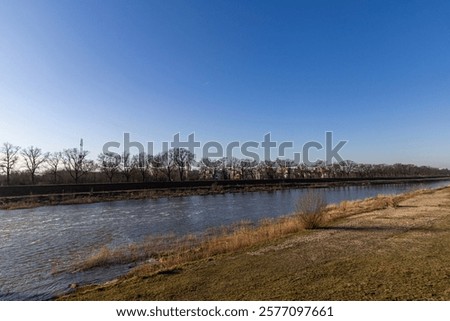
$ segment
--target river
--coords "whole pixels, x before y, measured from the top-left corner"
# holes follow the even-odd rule
[[[129,265],[99,268],[75,273],[70,272],[54,273],[54,271],[90,254],[102,246],[115,247],[142,241],[149,235],[160,235],[171,233],[180,235],[204,231],[209,228],[227,225],[244,220],[258,221],[263,218],[281,216],[293,212],[296,201],[307,189],[292,189],[270,192],[232,193],[228,194],[121,201],[75,205],[48,206],[29,209],[11,210],[0,210],[0,300],[46,300],[68,291],[68,286],[73,283],[81,284],[103,282],[116,277],[127,272]],[[375,196],[379,194],[396,194],[419,188],[435,188],[448,185],[449,181],[440,181],[416,184],[393,184],[323,188],[328,203],[335,203],[345,200],[352,200]]]

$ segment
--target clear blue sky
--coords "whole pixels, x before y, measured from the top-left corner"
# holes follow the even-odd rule
[[[222,143],[251,140],[262,141],[264,134],[271,132],[273,140],[292,141],[298,152],[309,139],[324,142],[325,131],[333,131],[335,140],[350,140],[340,153],[344,158],[367,163],[410,163],[450,168],[450,1],[228,1],[150,1],[75,1],[1,0],[0,8],[0,142],[8,141],[22,147],[36,145],[49,152],[77,146],[82,136],[93,159],[106,141],[122,141],[123,133],[130,132],[131,138],[141,142],[170,140],[178,131],[184,139],[193,131],[199,141],[217,140]]]

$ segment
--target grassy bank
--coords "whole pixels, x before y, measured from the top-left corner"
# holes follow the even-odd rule
[[[157,242],[150,242],[140,248],[114,250],[106,250],[86,261],[78,268],[90,268],[97,265],[114,264],[114,260],[137,259],[143,253],[153,258],[151,263],[141,265],[128,275],[103,285],[96,285],[79,288],[74,293],[60,298],[70,300],[321,300],[420,300],[425,299],[450,300],[450,188],[431,191],[420,191],[395,197],[387,196],[329,206],[325,211],[325,226],[315,230],[304,230],[300,219],[294,216],[263,222],[257,225],[244,224],[208,235],[187,237],[171,243],[165,241],[160,244],[173,244],[169,247],[158,249]]]

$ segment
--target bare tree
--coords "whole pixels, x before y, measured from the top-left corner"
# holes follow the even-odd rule
[[[224,179],[222,170],[223,166],[224,168],[223,159],[217,159],[203,158],[201,162],[200,171],[200,177],[203,179]]]
[[[10,185],[10,176],[13,169],[17,162],[18,158],[18,153],[20,149],[20,147],[19,146],[15,146],[8,142],[4,143],[0,150],[0,167],[2,171],[6,173],[6,181],[7,185]]]
[[[241,160],[235,157],[227,157],[223,159],[224,165],[226,172],[227,179],[229,179],[234,180],[239,178],[240,180],[240,176]]]
[[[147,155],[147,154],[143,152],[138,155],[133,155],[131,163],[132,169],[137,171],[140,173],[142,182],[146,182],[149,174],[151,165],[153,160],[152,155]]]
[[[63,161],[65,169],[74,180],[77,185],[81,177],[86,174],[94,168],[94,164],[92,160],[87,160],[88,151],[80,150],[76,148],[71,148],[73,149],[68,149],[64,150],[63,155]]]
[[[120,155],[119,155],[115,153],[101,153],[98,157],[98,161],[100,166],[100,170],[106,175],[109,180],[110,183],[112,183],[114,177],[118,173],[120,169],[121,159]]]
[[[35,178],[37,170],[46,162],[48,157],[49,157],[49,153],[43,153],[41,149],[37,147],[31,146],[27,148],[22,150],[21,153],[25,162],[25,164],[30,175],[32,185],[33,184],[35,184]]]
[[[357,167],[358,164],[355,162],[350,160],[346,160],[339,163],[339,164],[341,172],[347,177],[350,177]]]
[[[256,170],[258,163],[254,160],[246,159],[242,159],[240,162],[240,175],[241,179],[255,179],[257,175],[256,172],[258,171]]]
[[[172,150],[172,152],[174,165],[177,167],[179,175],[180,181],[182,181],[186,178],[190,168],[195,158],[195,155],[188,150],[184,148],[176,148]]]
[[[126,181],[127,182],[129,182],[133,171],[132,160],[131,156],[129,152],[124,152],[122,156],[122,161],[121,161],[119,169]]]
[[[264,160],[261,164],[261,168],[263,171],[265,178],[270,180],[278,178],[277,177],[277,163],[273,161],[269,160]]]
[[[48,170],[51,174],[53,178],[53,183],[56,184],[58,180],[58,173],[59,167],[62,162],[62,156],[61,152],[56,152],[49,154],[46,160],[46,162],[48,166]]]
[[[152,166],[166,175],[169,181],[172,181],[172,173],[175,168],[174,156],[173,149],[171,149],[171,150],[163,152],[153,157],[153,159]]]

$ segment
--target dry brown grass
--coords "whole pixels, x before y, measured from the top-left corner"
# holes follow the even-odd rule
[[[308,229],[314,229],[322,227],[324,223],[325,219],[325,210],[327,205],[325,197],[323,193],[317,190],[308,190],[305,194],[301,196],[297,202],[296,207],[296,215],[301,222],[303,228]]]
[[[105,246],[96,250],[87,259],[79,260],[73,265],[73,270],[85,270],[101,266],[149,261],[152,264],[142,264],[134,271],[148,273],[172,268],[178,265],[197,260],[209,258],[217,255],[245,250],[253,246],[276,240],[305,230],[309,228],[317,228],[338,219],[362,213],[393,207],[398,207],[402,201],[426,191],[416,191],[411,193],[396,196],[386,195],[355,201],[344,201],[339,204],[325,205],[324,198],[319,194],[305,194],[305,197],[300,199],[297,208],[298,212],[291,215],[273,219],[265,219],[255,224],[248,221],[243,221],[230,226],[211,229],[202,234],[182,236],[171,235],[154,237],[148,237],[143,243],[137,243],[115,249],[111,249]],[[299,214],[300,210],[305,215]]]
[[[94,250],[91,255],[84,259],[80,259],[73,265],[72,269],[76,271],[81,271],[91,269],[96,267],[130,263],[135,262],[142,262],[150,259],[155,262],[162,260],[163,257],[172,255],[176,252],[183,252],[197,245],[199,242],[198,236],[192,235],[188,235],[183,237],[179,237],[172,235],[148,237],[144,242],[138,243],[134,243],[124,246],[112,249],[107,246],[103,246],[99,249]]]
[[[231,227],[225,227],[213,230],[200,235],[191,235],[187,237],[173,239],[163,247],[159,247],[159,251],[142,252],[141,258],[153,258],[152,264],[145,264],[138,267],[135,272],[149,273],[171,268],[184,263],[197,260],[204,259],[222,254],[239,251],[250,247],[259,244],[283,237],[290,234],[299,232],[303,229],[297,218],[290,217],[284,217],[277,219],[267,219],[263,220],[257,225],[244,221]],[[82,264],[86,268],[100,264],[104,259],[99,255],[97,264],[92,264],[92,260],[87,264]],[[151,248],[146,245],[138,246],[147,250]],[[119,256],[121,261],[120,252],[116,252]]]
[[[400,207],[402,202],[412,197],[425,194],[429,194],[430,190],[416,190],[408,193],[397,195],[379,195],[375,197],[367,198],[362,200],[350,201],[342,201],[341,203],[328,205],[324,214],[324,221],[332,221],[337,219],[372,211],[384,209],[389,207],[396,208]]]
[[[221,254],[237,251],[291,234],[303,230],[302,225],[296,217],[289,216],[276,219],[264,219],[256,225],[248,221],[243,221],[231,226],[211,229],[202,234],[179,237],[173,235],[147,238],[145,242],[112,249],[104,246],[94,251],[88,258],[76,262],[72,269],[78,271],[85,270],[97,267],[118,264],[125,264],[133,262],[143,262],[149,259],[153,264],[144,265],[146,271],[163,269],[194,260],[202,259]]]

